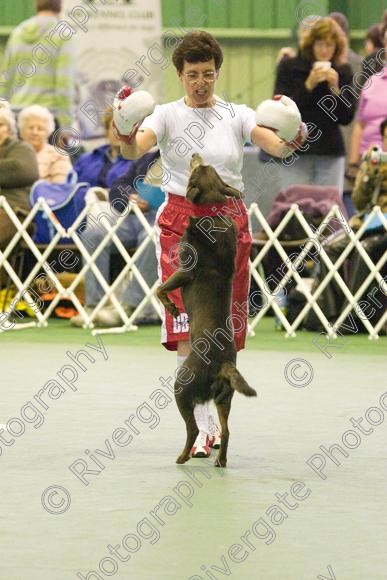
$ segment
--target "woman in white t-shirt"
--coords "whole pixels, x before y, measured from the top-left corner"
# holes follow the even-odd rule
[[[121,151],[125,158],[134,159],[142,156],[157,144],[160,150],[164,174],[163,186],[166,196],[166,202],[160,207],[156,221],[158,234],[157,251],[161,281],[165,281],[178,268],[171,256],[186,228],[189,216],[193,214],[193,204],[185,199],[189,173],[189,164],[193,153],[199,153],[206,164],[212,165],[226,183],[239,190],[244,189],[241,174],[244,142],[254,143],[276,157],[289,156],[289,144],[280,139],[272,130],[257,126],[254,111],[246,106],[234,104],[214,96],[215,86],[223,60],[222,50],[213,36],[204,31],[194,31],[186,34],[174,51],[172,60],[185,93],[185,97],[170,103],[156,106],[153,113],[145,118],[139,129],[135,130],[127,137],[122,135]],[[232,311],[234,327],[234,338],[237,351],[244,348],[247,325],[247,303],[249,284],[249,258],[251,243],[247,210],[242,200],[229,199],[227,215],[236,221],[238,232],[238,250],[236,260],[236,271],[233,283]],[[166,311],[162,327],[162,342],[168,350],[177,350],[179,367],[189,353],[189,327],[179,289],[169,295],[182,314],[176,320]],[[200,430],[192,451],[192,457],[209,457],[211,446],[220,446],[220,432],[213,413],[206,404],[195,406],[195,418]]]

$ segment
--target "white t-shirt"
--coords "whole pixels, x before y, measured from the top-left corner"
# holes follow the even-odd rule
[[[143,121],[142,128],[150,128],[155,133],[160,150],[164,173],[162,190],[185,197],[189,176],[189,166],[192,155],[197,152],[202,156],[204,163],[213,166],[224,181],[239,190],[243,188],[241,173],[243,160],[243,144],[251,141],[251,131],[256,126],[255,115],[254,111],[245,105],[238,105],[217,99],[215,107],[194,109],[186,105],[183,98],[170,103],[156,106],[154,112]]]

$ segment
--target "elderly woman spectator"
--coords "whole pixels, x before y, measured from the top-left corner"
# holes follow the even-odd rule
[[[387,116],[387,68],[385,65],[382,70],[371,76],[368,80],[360,95],[360,97],[352,139],[349,163],[352,172],[356,172],[363,154],[368,150],[371,145],[375,145],[382,146],[382,138],[380,134],[380,125]],[[382,30],[384,46],[387,51],[387,22],[385,22]]]
[[[39,105],[32,105],[23,109],[19,115],[17,120],[20,137],[34,148],[37,158],[39,169],[39,175],[41,179],[45,179],[51,183],[60,183],[64,182],[72,166],[69,156],[65,152],[61,152],[47,142],[55,127],[55,123],[54,118],[48,109]]]
[[[275,86],[275,93],[287,95],[295,101],[301,113],[303,120],[313,128],[307,145],[304,151],[297,152],[298,159],[291,165],[282,167],[281,183],[283,190],[294,184],[313,184],[327,186],[337,186],[342,193],[344,184],[345,148],[340,126],[350,124],[354,114],[354,96],[346,90],[346,99],[352,103],[348,106],[338,98],[335,112],[336,120],[332,119],[318,104],[325,96],[338,96],[343,86],[352,86],[352,72],[349,64],[342,64],[346,49],[343,33],[339,26],[332,18],[327,17],[322,19],[301,38],[300,45],[300,53],[296,57],[283,60],[279,64]]]
[[[29,191],[31,186],[39,177],[38,165],[35,153],[32,147],[27,143],[18,140],[16,136],[16,125],[14,116],[7,102],[0,100],[0,195],[4,196],[13,209],[29,210]],[[17,230],[3,208],[0,207],[0,249],[4,249]]]

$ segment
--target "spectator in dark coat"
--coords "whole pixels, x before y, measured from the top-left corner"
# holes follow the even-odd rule
[[[29,191],[31,186],[39,177],[38,165],[35,153],[30,145],[17,139],[16,132],[15,118],[8,104],[4,101],[0,101],[0,195],[4,196],[14,210],[20,209],[28,211],[29,207]],[[4,209],[0,208],[0,249],[4,249],[16,231],[15,227],[10,219],[7,215]]]
[[[322,108],[321,102],[324,97],[337,97],[343,87],[352,85],[352,72],[349,64],[341,64],[345,45],[341,29],[333,19],[326,17],[313,27],[302,39],[300,46],[300,54],[294,58],[283,60],[279,64],[275,86],[275,93],[287,95],[295,101],[305,122],[314,125],[309,138],[307,150],[297,153],[295,163],[282,167],[282,189],[294,184],[312,184],[338,187],[341,192],[343,191],[345,165],[345,148],[340,126],[349,124],[353,119],[355,97],[347,90],[345,96],[350,105],[349,107],[338,98],[335,111],[336,121]]]

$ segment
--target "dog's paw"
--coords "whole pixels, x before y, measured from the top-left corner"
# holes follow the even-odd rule
[[[185,455],[181,454],[176,460],[176,463],[179,464],[183,464],[189,460],[190,458],[190,456]]]
[[[227,463],[227,459],[219,459],[219,457],[216,457],[214,464],[215,467],[226,467]]]
[[[174,318],[178,318],[180,314],[180,312],[176,305],[172,302],[168,304],[167,309],[169,312]]]

